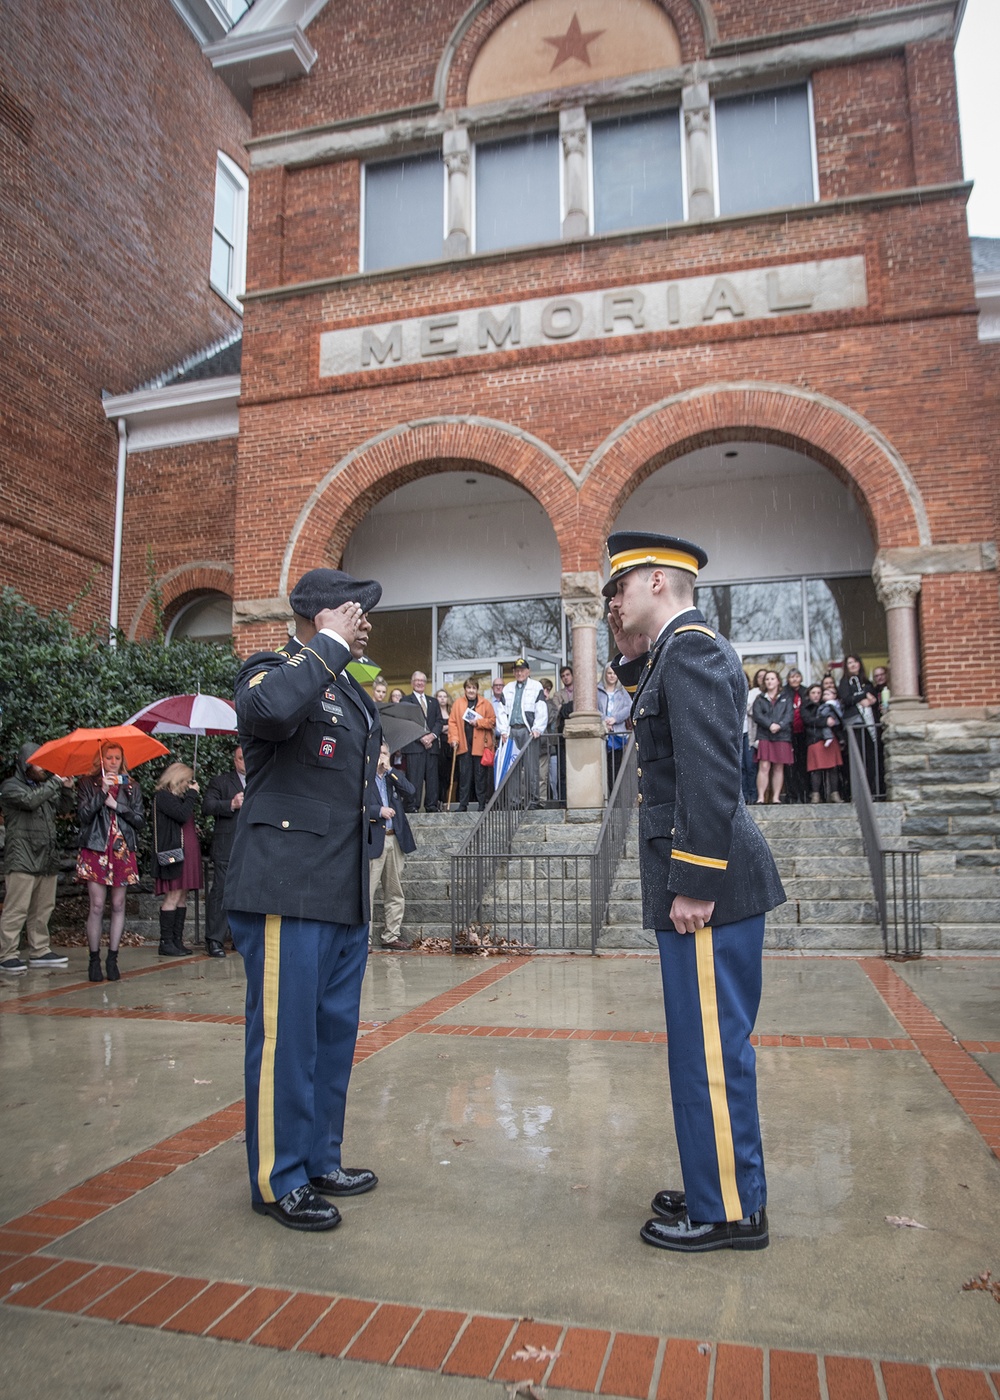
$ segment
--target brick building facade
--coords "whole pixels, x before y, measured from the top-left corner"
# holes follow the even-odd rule
[[[246,113],[200,51],[199,42],[168,0],[138,6],[115,0],[97,7],[79,2],[55,6],[21,0],[1,5],[3,32],[0,80],[0,225],[3,343],[0,358],[2,581],[41,607],[65,607],[84,594],[76,612],[83,622],[108,619],[112,593],[118,432],[102,408],[102,393],[120,394],[239,329],[241,309],[209,286],[218,153],[243,167],[250,124]],[[143,541],[129,543],[129,573],[145,577],[147,543],[160,569],[192,545],[171,495],[174,472],[168,467],[150,495]],[[219,545],[231,567],[235,439],[230,440],[224,472],[230,492],[219,522]],[[197,497],[212,465],[192,483]]]
[[[234,318],[170,283],[162,303],[188,311],[183,336],[165,311],[141,318],[142,346],[123,343],[103,413],[89,392],[104,485],[110,488],[115,419],[128,439],[121,620],[135,634],[151,624],[145,546],[154,538],[158,584],[172,621],[214,600],[229,608],[242,653],[285,636],[288,586],[305,567],[334,562],[387,580],[373,652],[396,677],[419,664],[442,682],[470,669],[499,670],[522,648],[551,669],[568,654],[582,667],[582,710],[594,708],[604,538],[614,526],[655,525],[703,540],[712,556],[702,600],[750,661],[767,656],[815,671],[848,648],[892,664],[894,697],[943,717],[957,708],[987,718],[999,702],[997,345],[979,337],[952,60],[958,4],[727,0],[432,0],[419,4],[258,0],[232,31],[197,55],[162,42],[205,86],[207,149],[245,134],[231,91],[251,114],[248,253],[241,368],[221,340]],[[85,536],[107,540],[107,498],[88,492]],[[505,637],[488,650],[472,614],[486,612]],[[137,392],[124,391],[202,346],[205,352]]]

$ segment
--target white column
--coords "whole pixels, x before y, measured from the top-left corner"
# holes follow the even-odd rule
[[[886,612],[890,673],[890,691],[894,708],[898,703],[920,701],[919,682],[919,647],[916,602],[921,586],[921,575],[899,573],[878,556],[872,570],[878,599]]]
[[[563,155],[563,178],[565,213],[562,224],[562,238],[573,239],[587,236],[590,230],[589,211],[589,183],[587,165],[587,146],[588,130],[585,110],[581,107],[560,110],[560,131]]]
[[[447,231],[444,248],[445,257],[459,257],[469,253],[471,245],[471,189],[469,176],[470,162],[470,145],[468,131],[463,128],[452,128],[443,133],[443,156],[447,174]]]
[[[564,727],[566,746],[566,785],[568,809],[598,808],[604,805],[604,742],[605,728],[597,706],[597,684],[598,680],[596,630],[604,611],[600,591],[600,574],[563,574],[562,593],[566,612],[571,624],[574,679],[574,708]]]
[[[714,178],[711,140],[711,111],[708,83],[697,83],[682,89],[682,104],[687,160],[688,200],[688,217],[692,220],[709,219],[715,216]]]

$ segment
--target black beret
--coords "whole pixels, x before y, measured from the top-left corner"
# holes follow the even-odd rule
[[[618,580],[635,568],[649,566],[680,568],[697,576],[699,570],[708,564],[708,556],[701,547],[679,537],[645,532],[617,532],[609,536],[607,547],[610,559],[611,574],[602,591],[605,598],[613,598],[616,592]]]
[[[309,571],[301,577],[291,592],[289,600],[294,614],[312,621],[318,612],[327,609],[336,609],[349,602],[359,603],[366,614],[378,605],[382,592],[381,584],[373,580],[359,580],[340,570],[325,568],[318,568]]]

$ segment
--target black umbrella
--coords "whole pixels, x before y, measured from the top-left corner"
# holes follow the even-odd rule
[[[396,752],[416,741],[429,732],[420,707],[411,703],[402,702],[378,705],[384,738],[391,752]]]

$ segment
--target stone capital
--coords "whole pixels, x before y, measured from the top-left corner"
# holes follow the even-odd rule
[[[883,558],[877,558],[871,570],[878,600],[886,610],[898,608],[915,608],[922,581],[921,575],[901,573]]]
[[[587,626],[596,628],[603,618],[604,612],[603,605],[598,599],[579,599],[564,600],[565,611],[573,627],[582,627]]]

